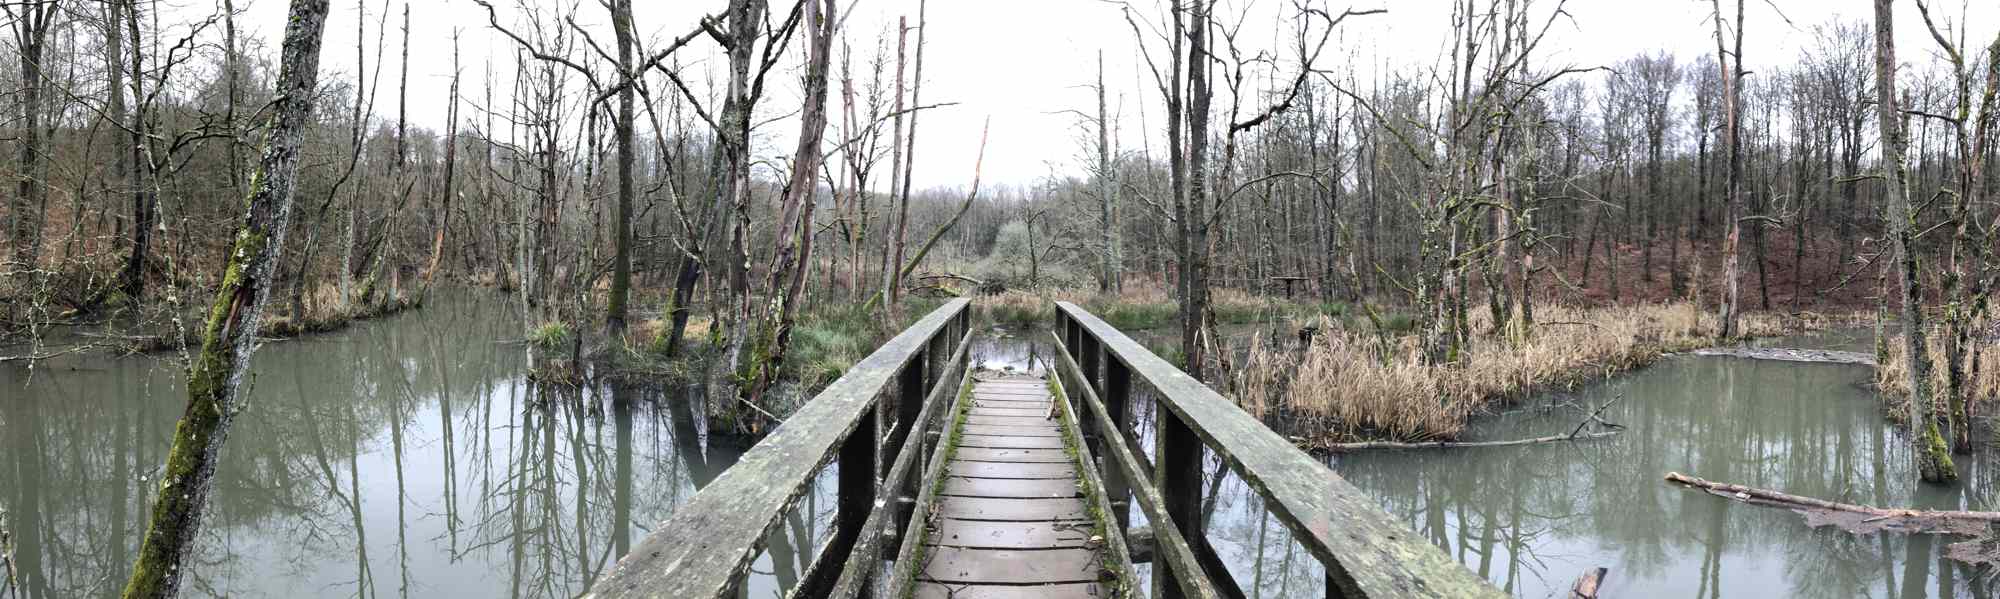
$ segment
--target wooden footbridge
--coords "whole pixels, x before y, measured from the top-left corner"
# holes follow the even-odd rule
[[[823,472],[836,480],[837,507],[832,527],[790,597],[964,599],[1163,597],[1234,598],[1246,596],[1209,542],[1201,511],[1204,456],[1216,456],[1257,495],[1303,549],[1325,567],[1327,598],[1502,597],[1506,596],[1381,510],[1372,499],[1219,395],[1075,304],[1057,302],[1055,339],[1060,361],[1054,378],[972,371],[967,364],[972,334],[968,300],[958,299],[939,308],[850,369],[660,525],[595,584],[592,597],[733,598],[746,595],[745,578],[764,545]],[[1131,424],[1137,401],[1151,401],[1152,431],[1141,435]],[[1151,579],[1139,580],[1134,563],[1150,563]],[[1135,506],[1148,526],[1130,526]]]

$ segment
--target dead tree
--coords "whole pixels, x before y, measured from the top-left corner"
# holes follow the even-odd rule
[[[1742,63],[1742,49],[1744,21],[1743,1],[1738,0],[1734,28],[1734,53],[1725,46],[1725,24],[1720,0],[1711,0],[1713,15],[1718,67],[1722,72],[1723,98],[1723,121],[1729,154],[1724,200],[1725,226],[1727,230],[1724,252],[1724,289],[1720,310],[1718,336],[1726,341],[1738,335],[1737,325],[1740,295],[1740,271],[1739,258],[1742,223],[1741,206],[1741,190],[1743,165],[1741,131],[1741,89],[1745,72]]]

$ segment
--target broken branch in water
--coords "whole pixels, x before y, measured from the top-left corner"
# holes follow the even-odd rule
[[[1889,509],[1844,503],[1727,483],[1715,482],[1670,471],[1664,478],[1669,481],[1700,489],[1716,495],[1748,503],[1790,508],[1796,510],[1815,510],[1861,514],[1868,517],[1866,522],[1882,522],[1896,520],[1915,522],[1926,520],[1967,520],[1985,522],[2000,522],[2000,511],[1952,511]],[[1917,532],[1940,532],[1936,531],[1912,531]]]
[[[1604,421],[1601,417],[1602,412],[1622,400],[1624,397],[1621,393],[1610,401],[1596,407],[1589,413],[1584,421],[1580,422],[1570,435],[1574,437],[1581,432],[1583,428],[1594,422],[1614,430],[1624,428],[1620,425]]]
[[[45,353],[33,354],[0,356],[0,363],[20,361],[33,362],[47,360],[62,356],[81,353],[102,348],[109,348],[116,349],[118,346],[107,344],[92,343],[71,346],[60,350]]]
[[[1974,565],[2000,563],[2000,547],[1994,547],[1991,540],[2000,529],[2000,511],[1956,511],[1893,509],[1844,503],[1727,483],[1716,482],[1669,471],[1664,480],[1701,490],[1711,494],[1749,504],[1789,509],[1806,517],[1807,526],[1818,527],[1831,524],[1852,533],[1865,534],[1881,531],[1927,534],[1947,534],[1974,538],[1948,546],[1945,554],[1952,559]]]
[[[1341,451],[1384,449],[1423,449],[1503,447],[1556,442],[1600,439],[1615,435],[1623,426],[1605,421],[1600,417],[1603,411],[1624,398],[1620,395],[1605,403],[1596,407],[1567,434],[1513,440],[1466,442],[1444,441],[1411,442],[1375,441],[1331,444],[1325,447],[1330,450]],[[1610,430],[1586,432],[1582,430],[1594,422]]]
[[[1339,451],[1378,449],[1423,449],[1446,448],[1478,448],[1511,446],[1568,441],[1591,440],[1614,436],[1618,430],[1586,433],[1578,432],[1569,434],[1501,441],[1459,442],[1445,441],[1411,442],[1376,441],[1330,444],[1327,449]]]

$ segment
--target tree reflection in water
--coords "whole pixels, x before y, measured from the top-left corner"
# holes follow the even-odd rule
[[[1608,566],[1607,597],[1988,598],[1992,574],[1943,560],[1945,539],[1811,529],[1792,512],[1748,506],[1666,484],[1660,478],[1670,471],[1854,503],[1946,509],[1995,509],[1985,492],[1996,481],[1985,454],[1960,460],[1964,483],[1947,489],[1917,486],[1906,444],[1883,418],[1877,398],[1862,386],[1870,374],[1858,367],[1681,357],[1570,393],[1543,394],[1506,413],[1480,418],[1470,435],[1477,439],[1507,439],[1567,433],[1580,416],[1577,405],[1599,405],[1622,396],[1605,417],[1628,427],[1622,435],[1593,443],[1462,450],[1355,453],[1326,458],[1335,471],[1373,496],[1403,523],[1513,595],[1528,598],[1560,597],[1587,567]],[[1248,597],[1323,597],[1324,571],[1268,512],[1263,501],[1207,452],[1203,506],[1209,539]],[[1153,456],[1153,396],[1136,383],[1132,417],[1142,450]],[[1811,346],[1813,339],[1787,340],[1787,346]],[[1131,524],[1145,524],[1136,509]]]
[[[214,505],[188,583],[195,594],[221,596],[567,597],[576,595],[684,500],[733,464],[742,442],[709,442],[703,389],[636,382],[539,388],[521,376],[526,361],[517,326],[498,297],[469,293],[435,298],[427,308],[331,335],[274,343],[256,356],[248,407],[223,456]],[[1608,593],[1620,597],[1991,597],[1985,574],[1944,560],[1944,539],[1810,529],[1792,513],[1741,505],[1660,482],[1668,470],[1859,504],[1990,510],[1994,475],[1984,455],[1960,461],[1965,483],[1951,488],[1918,487],[1900,433],[1885,424],[1858,368],[1679,357],[1571,395],[1538,396],[1512,412],[1480,419],[1472,435],[1491,439],[1544,435],[1573,426],[1577,415],[1561,403],[1597,404],[1624,396],[1605,416],[1629,428],[1618,437],[1595,443],[1460,451],[1367,453],[1330,457],[1328,463],[1413,529],[1517,597],[1551,597],[1587,567],[1610,567]],[[177,365],[166,359],[73,357],[42,364],[31,377],[17,366],[1,367],[0,502],[12,519],[24,598],[114,597],[132,557],[182,393]],[[1324,572],[1252,492],[1207,453],[1203,502],[1209,541],[1251,598],[1324,596]],[[829,468],[771,536],[740,596],[778,597],[799,579],[828,531],[835,466]],[[1030,367],[1046,353],[1034,333],[975,347],[975,360]],[[1140,385],[1132,408],[1141,447],[1152,453],[1152,399]]]
[[[524,347],[506,341],[521,331],[499,297],[470,292],[436,297],[425,308],[335,334],[271,343],[254,360],[248,408],[225,450],[204,540],[193,559],[187,588],[196,596],[454,597],[574,597],[678,505],[734,462],[740,443],[708,443],[701,389],[635,382],[547,388],[524,380]],[[0,387],[10,390],[0,406],[0,500],[15,528],[23,598],[115,597],[138,542],[156,471],[176,418],[181,379],[170,359],[83,357],[41,364],[31,377],[15,366],[0,367]],[[775,534],[743,594],[774,597],[794,583],[825,533],[832,478],[826,475]]]

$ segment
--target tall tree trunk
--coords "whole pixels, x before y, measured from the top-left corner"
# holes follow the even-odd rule
[[[1187,199],[1179,216],[1183,239],[1183,249],[1181,271],[1183,295],[1180,307],[1182,326],[1181,343],[1185,361],[1184,370],[1198,381],[1204,375],[1205,349],[1208,342],[1210,311],[1209,259],[1208,182],[1206,159],[1212,90],[1208,74],[1210,56],[1208,48],[1209,11],[1211,7],[1205,0],[1197,0],[1187,7],[1190,22],[1185,33],[1188,40],[1186,65],[1188,78],[1187,137],[1185,169]]]
[[[612,275],[606,309],[606,341],[616,347],[621,342],[626,326],[627,306],[631,283],[631,215],[635,189],[634,109],[635,83],[633,48],[637,42],[633,24],[631,0],[612,0],[611,5],[620,73],[616,121],[614,125],[618,172]]]
[[[1116,238],[1117,234],[1114,222],[1114,173],[1112,165],[1108,131],[1109,126],[1103,70],[1103,60],[1101,50],[1098,57],[1097,104],[1098,169],[1096,184],[1100,209],[1100,264],[1099,291],[1106,294],[1115,291],[1120,287]]]
[[[1910,391],[1908,422],[1912,429],[1913,450],[1921,480],[1934,483],[1956,480],[1955,467],[1931,412],[1933,400],[1929,390],[1930,367],[1925,340],[1926,331],[1921,303],[1918,260],[1912,247],[1915,214],[1910,207],[1905,150],[1907,141],[1903,128],[1897,92],[1897,66],[1893,33],[1893,9],[1890,0],[1874,0],[1877,81],[1876,96],[1878,123],[1881,133],[1887,192],[1885,217],[1889,225],[1898,283],[1903,337]]]
[[[892,193],[899,193],[898,206],[899,213],[896,229],[893,235],[894,250],[888,282],[885,288],[884,307],[893,315],[897,310],[902,282],[907,225],[907,215],[912,185],[917,126],[917,114],[913,112],[908,116],[908,127],[903,142],[906,146],[901,157],[903,161],[900,185],[900,192],[895,191],[892,184]],[[918,31],[913,74],[910,83],[911,91],[910,106],[920,106],[925,44],[927,33],[927,0],[920,0]],[[901,46],[899,40],[899,76]],[[900,102],[900,80],[898,97]]]
[[[128,129],[127,146],[116,152],[115,175],[131,187],[125,191],[131,196],[132,225],[130,245],[120,277],[120,287],[128,301],[136,302],[144,297],[145,277],[153,218],[149,196],[142,187],[139,165],[139,148],[145,141],[143,130],[145,118],[133,118],[126,122],[125,75],[128,66],[137,72],[139,57],[137,37],[130,40],[134,51],[133,62],[129,65],[125,62],[124,35],[130,16],[126,11],[133,0],[114,0],[109,2],[106,31],[108,118]],[[135,75],[134,86],[139,85]]]
[[[1714,11],[1717,57],[1724,88],[1724,117],[1729,155],[1724,203],[1727,234],[1724,252],[1724,294],[1720,311],[1718,336],[1726,340],[1736,337],[1740,292],[1739,246],[1741,233],[1740,192],[1742,174],[1740,101],[1743,72],[1742,64],[1743,12],[1742,0],[1738,0],[1735,27],[1735,53],[1728,53],[1724,47],[1723,24],[1720,0],[1710,0]]]
[[[905,164],[903,154],[906,148],[904,140],[905,123],[904,102],[907,26],[906,17],[899,17],[897,24],[897,50],[892,112],[893,118],[891,142],[891,173],[888,185],[888,200],[894,209],[893,222],[884,241],[881,257],[881,291],[878,297],[886,304],[893,304],[890,290],[897,285],[895,270],[900,268],[901,258],[899,247],[903,242],[906,232],[907,201],[899,193]],[[888,310],[893,310],[893,306],[884,306]]]
[[[750,83],[750,65],[754,56],[753,47],[760,33],[766,5],[765,0],[740,0],[730,8],[731,42],[727,47],[731,69],[721,126],[724,130],[717,135],[724,154],[725,180],[719,189],[726,193],[728,214],[732,218],[726,275],[730,300],[730,337],[721,362],[723,371],[732,374],[754,326],[749,284],[747,236],[749,226],[748,205],[751,193],[750,121],[754,107]]]
[[[821,143],[827,123],[826,109],[831,43],[837,18],[834,0],[805,0],[802,19],[808,35],[805,97],[801,115],[801,127],[777,224],[776,251],[771,264],[768,289],[773,293],[756,327],[756,350],[738,356],[746,362],[738,366],[738,379],[750,383],[742,397],[755,405],[776,379],[785,358],[791,328],[804,287],[803,283],[811,261],[813,208],[816,203],[816,175],[822,159]]]
[[[455,193],[456,157],[458,146],[458,106],[460,77],[458,37],[454,32],[452,61],[453,74],[449,87],[445,144],[440,214],[433,241],[432,255],[424,274],[423,295],[427,295],[430,284],[440,268],[445,251],[445,241],[450,227],[452,212],[452,203]]]
[[[20,80],[21,127],[18,148],[17,194],[14,199],[13,222],[15,268],[25,272],[35,269],[39,258],[48,180],[42,93],[46,74],[42,63],[49,33],[59,15],[59,1],[23,4],[17,14],[12,8],[8,11],[13,21]]]
[[[288,18],[268,136],[243,221],[235,235],[234,247],[204,328],[202,348],[188,374],[188,404],[176,430],[153,508],[149,529],[123,594],[125,599],[174,597],[190,564],[186,562],[198,538],[202,517],[231,421],[244,408],[237,396],[257,345],[255,337],[288,230],[301,144],[311,119],[320,55],[321,35],[328,9],[328,0],[293,0]]]

